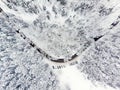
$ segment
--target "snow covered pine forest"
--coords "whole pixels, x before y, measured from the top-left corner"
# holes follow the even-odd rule
[[[0,0],[0,90],[82,90],[120,90],[120,22],[120,0]]]

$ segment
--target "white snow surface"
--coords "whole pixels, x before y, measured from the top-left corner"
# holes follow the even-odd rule
[[[3,12],[0,12],[0,90],[115,90],[120,89],[120,30],[119,26],[120,16],[120,1],[118,0],[57,0],[23,0],[19,1],[15,0],[0,0],[0,8],[2,8]],[[57,58],[63,58],[67,59],[75,53],[79,56],[73,60],[78,61],[78,64],[73,66],[68,66],[64,68],[60,69],[52,69],[50,63],[47,62],[48,59],[43,55],[37,52],[37,50],[29,45],[27,41],[22,39],[15,31],[18,30],[27,36],[30,40],[36,44],[36,46],[40,48],[51,56]]]

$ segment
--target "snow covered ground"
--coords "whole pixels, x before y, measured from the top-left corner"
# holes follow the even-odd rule
[[[45,58],[33,48],[27,43],[18,35],[16,33],[13,29],[13,28],[10,27],[7,22],[7,18],[4,14],[2,15],[1,13],[0,20],[0,90],[57,90],[58,86],[57,87],[58,83],[57,79],[52,70],[47,63],[45,63],[46,58]]]
[[[57,0],[0,0],[0,90],[82,90],[115,90],[120,89],[120,30],[119,26],[120,18],[120,1],[118,0]],[[57,62],[51,62],[51,60],[56,60]],[[63,63],[58,63],[59,61]],[[70,58],[75,57],[72,59]]]

